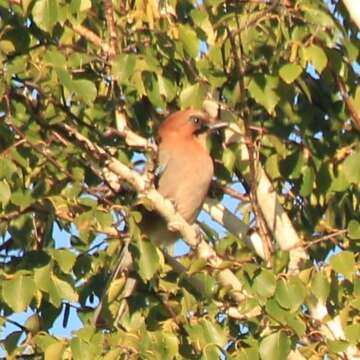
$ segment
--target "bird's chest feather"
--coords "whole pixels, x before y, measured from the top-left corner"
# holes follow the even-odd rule
[[[212,160],[208,153],[201,148],[190,144],[179,149],[175,148],[160,148],[159,157],[159,163],[163,170],[159,180],[159,192],[165,197],[173,201],[178,212],[190,223],[194,222],[201,207],[209,188],[210,182],[213,175],[213,165]]]

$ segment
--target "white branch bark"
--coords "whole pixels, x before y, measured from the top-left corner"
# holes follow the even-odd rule
[[[203,208],[212,218],[214,220],[223,226],[231,233],[236,236],[240,239],[261,258],[265,260],[265,252],[263,244],[259,234],[255,232],[250,235],[248,234],[249,226],[243,222],[220,203],[218,203],[213,200],[208,198],[205,203]]]
[[[343,2],[348,11],[350,16],[353,21],[357,26],[360,31],[360,5],[359,0],[343,0]]]
[[[289,273],[295,273],[300,271],[300,267],[304,260],[308,258],[307,253],[301,245],[301,240],[294,228],[292,223],[281,205],[269,179],[260,164],[257,164],[257,199],[265,220],[270,230],[280,249],[289,251],[290,256],[289,269]],[[332,318],[328,312],[325,304],[315,297],[310,297],[307,301],[311,316],[315,319],[321,322],[321,332],[325,338],[332,340],[345,340],[344,330],[338,315]],[[237,143],[242,137],[240,128],[236,128],[232,127],[227,135],[227,138],[231,143],[234,138]],[[359,352],[355,346],[349,346],[344,353],[350,359],[360,359]],[[240,145],[241,153],[241,160],[248,160],[249,156],[247,148],[244,144]],[[291,354],[291,359],[300,359],[304,357],[297,351]]]

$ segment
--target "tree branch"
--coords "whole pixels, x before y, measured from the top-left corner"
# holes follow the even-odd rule
[[[99,36],[89,29],[82,25],[70,25],[71,28],[77,33],[86,39],[100,49],[105,53],[108,54],[110,53],[110,48],[108,44],[102,40]]]
[[[135,171],[130,169],[118,160],[112,157],[104,150],[100,147],[81,134],[75,129],[66,124],[57,124],[72,137],[82,144],[89,154],[98,160],[105,161],[105,166],[121,180],[125,181],[133,187],[137,192],[145,197],[149,200],[155,211],[159,213],[168,223],[176,224],[176,230],[180,232],[184,240],[193,250],[198,252],[199,256],[207,261],[208,265],[216,269],[220,269],[222,264],[222,260],[204,239],[199,239],[198,232],[195,228],[187,223],[176,211],[171,201],[166,199],[153,187],[148,188],[148,182],[146,176],[142,175]],[[235,275],[228,269],[218,270],[217,277],[218,281],[223,287],[231,289],[231,295],[235,301],[240,302],[245,298],[243,286]]]
[[[105,14],[107,25],[108,30],[110,38],[109,55],[112,61],[117,54],[118,44],[118,42],[114,17],[114,11],[113,7],[112,0],[104,0]]]
[[[359,4],[357,0],[342,0],[344,5],[346,8],[351,18],[357,26],[359,31],[360,31],[360,9]]]

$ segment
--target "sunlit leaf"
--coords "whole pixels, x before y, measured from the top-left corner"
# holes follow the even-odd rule
[[[255,277],[254,282],[253,289],[261,296],[267,298],[271,297],[274,293],[275,292],[276,282],[274,274],[270,271],[265,269],[262,269],[260,273],[260,274]]]
[[[278,332],[272,334],[267,336],[261,341],[259,351],[261,359],[266,360],[278,360],[287,359],[290,348],[290,341],[289,337],[279,330]]]
[[[351,220],[348,225],[347,230],[348,228],[349,237],[353,239],[360,239],[360,222],[359,222],[355,220]]]
[[[156,248],[151,241],[138,238],[137,245],[134,256],[135,258],[135,265],[141,277],[145,280],[149,280],[152,278],[159,266],[160,259],[159,254]]]
[[[2,180],[4,181],[0,181],[0,203],[4,206],[9,202],[11,195],[11,190],[9,185],[6,180]]]
[[[278,103],[280,99],[279,95],[277,94],[276,89],[278,85],[279,80],[275,77],[267,75],[257,75],[251,80],[249,84],[248,89],[252,98],[258,103],[265,107],[269,114],[274,114],[275,108]]]
[[[314,295],[324,303],[325,303],[330,292],[330,284],[327,278],[323,272],[317,272],[313,275],[311,285],[311,290]]]
[[[32,10],[32,15],[33,13],[34,20],[39,27],[43,30],[47,32],[52,32],[54,26],[58,20],[58,2],[55,0],[37,0]]]
[[[287,64],[285,65],[284,65],[280,68],[279,73],[280,77],[288,84],[290,84],[294,82],[300,75],[302,73],[302,69],[299,65],[295,64]]]
[[[326,54],[322,48],[316,45],[311,45],[311,46],[304,48],[304,57],[306,61],[310,62],[319,73],[321,73],[327,65],[328,60]]]
[[[20,275],[15,275],[15,277],[9,280],[3,282],[2,287],[2,297],[7,304],[16,312],[21,312],[25,310],[29,304],[34,295],[36,289],[34,281],[30,276],[19,274]]]
[[[352,252],[348,251],[343,251],[338,254],[334,255],[330,258],[330,263],[332,267],[335,271],[340,273],[344,275],[345,277],[351,281],[355,272],[355,260],[354,255]]]
[[[192,28],[187,25],[180,25],[179,28],[179,37],[184,47],[186,52],[193,58],[195,58],[199,53],[199,44],[200,46],[199,40],[195,32]]]

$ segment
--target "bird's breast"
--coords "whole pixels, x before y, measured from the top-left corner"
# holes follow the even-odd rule
[[[187,222],[192,223],[195,221],[208,191],[213,173],[213,165],[212,160],[208,153],[201,148],[192,149],[190,144],[188,148],[174,149],[170,150],[164,149],[160,149],[160,161],[164,167],[164,171],[161,176],[159,182],[159,192],[165,197],[171,200],[180,214]]]

